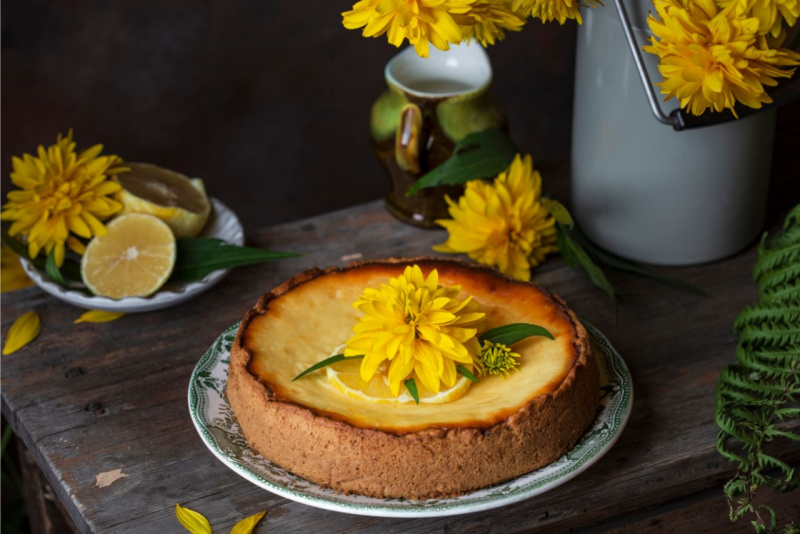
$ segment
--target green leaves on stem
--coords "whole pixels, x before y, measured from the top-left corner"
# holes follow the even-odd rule
[[[461,185],[471,180],[491,178],[507,169],[511,163],[518,150],[507,134],[498,128],[489,128],[468,135],[455,146],[453,154],[449,159],[420,178],[406,193],[407,197],[417,193],[421,189],[438,186],[453,185]]]
[[[557,236],[557,244],[565,262],[572,267],[582,269],[587,275],[592,283],[606,294],[613,302],[618,294],[600,266],[607,267],[652,279],[702,297],[712,297],[709,293],[695,286],[665,275],[636,263],[614,255],[594,245],[574,224],[572,217],[564,206],[553,199],[543,198],[542,202],[556,220]]]

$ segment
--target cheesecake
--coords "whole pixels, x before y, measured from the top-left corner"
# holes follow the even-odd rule
[[[599,393],[598,367],[585,329],[562,300],[534,284],[512,280],[491,269],[434,257],[408,260],[387,260],[355,263],[343,268],[312,269],[296,276],[263,295],[243,319],[233,343],[226,395],[249,444],[267,459],[297,475],[327,488],[375,497],[421,499],[454,496],[512,479],[555,461],[579,440],[596,416]],[[518,322],[544,326],[554,338],[528,337],[512,347],[518,357],[517,368],[504,376],[483,375],[455,400],[443,403],[371,402],[346,394],[335,386],[325,368],[293,381],[306,369],[334,354],[349,340],[360,313],[353,305],[364,289],[385,283],[413,263],[427,274],[436,269],[440,286],[458,287],[462,296],[473,299],[485,315],[486,329]]]

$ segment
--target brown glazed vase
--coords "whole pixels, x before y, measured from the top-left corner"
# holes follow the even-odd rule
[[[450,158],[457,143],[469,134],[491,127],[506,127],[504,115],[487,94],[492,77],[491,65],[484,49],[478,43],[453,46],[447,52],[432,48],[428,59],[419,57],[413,47],[408,47],[388,62],[384,72],[388,88],[375,102],[371,111],[370,129],[374,150],[390,177],[391,187],[386,196],[386,208],[401,221],[423,227],[436,227],[435,219],[449,218],[444,194],[456,199],[463,191],[463,186],[454,186],[427,188],[407,197],[406,192],[422,176]]]

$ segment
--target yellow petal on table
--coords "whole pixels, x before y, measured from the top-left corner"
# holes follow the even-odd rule
[[[5,345],[2,352],[3,355],[12,354],[28,344],[38,336],[41,330],[41,324],[39,316],[35,311],[29,311],[20,316],[12,325],[8,331]]]
[[[4,293],[7,292],[25,288],[34,284],[27,275],[24,270],[18,256],[9,248],[4,243],[0,255],[0,292]]]
[[[210,524],[204,516],[192,510],[182,507],[178,504],[176,504],[175,512],[178,520],[184,528],[193,534],[213,534]]]
[[[230,534],[251,534],[253,530],[258,523],[263,517],[267,513],[264,511],[251,516],[246,518],[240,521],[231,529]]]
[[[114,321],[126,315],[125,313],[96,310],[91,310],[81,315],[79,318],[74,321],[74,324],[83,323],[102,323]]]

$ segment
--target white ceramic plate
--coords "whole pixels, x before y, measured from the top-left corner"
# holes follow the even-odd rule
[[[214,271],[200,281],[186,282],[169,282],[151,297],[130,297],[117,300],[105,297],[88,295],[76,289],[64,288],[49,280],[44,272],[25,259],[20,259],[26,273],[36,285],[49,294],[65,302],[82,308],[127,313],[152,311],[180,304],[204,292],[217,283],[228,273],[229,269]],[[212,213],[200,236],[218,238],[239,246],[244,245],[244,233],[242,225],[234,212],[217,199],[212,198]]]
[[[230,350],[238,324],[227,329],[201,358],[190,379],[188,399],[192,420],[204,443],[219,460],[250,482],[285,498],[323,509],[361,515],[388,517],[430,517],[463,514],[505,506],[543,493],[572,479],[600,459],[614,444],[624,428],[632,410],[633,392],[631,378],[624,361],[601,333],[589,324],[585,324],[598,357],[601,377],[601,398],[597,416],[593,424],[578,444],[554,463],[510,481],[454,498],[420,500],[382,499],[344,493],[319,486],[295,475],[270,462],[249,447],[233,414],[224,392],[230,359]]]

